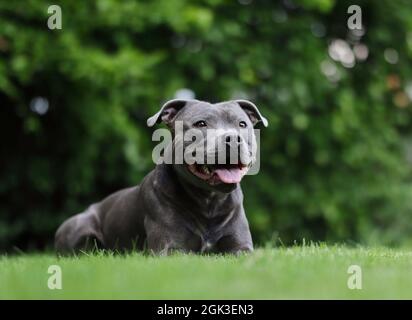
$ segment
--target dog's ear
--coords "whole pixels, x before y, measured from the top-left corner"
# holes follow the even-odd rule
[[[262,123],[266,128],[268,125],[268,120],[264,117],[262,115],[255,104],[247,100],[235,100],[246,113],[249,117],[251,121],[254,126],[259,123]]]
[[[169,126],[173,121],[177,114],[188,102],[188,100],[176,99],[168,101],[164,104],[158,112],[147,120],[147,126],[151,127],[155,125],[157,123],[163,122]]]

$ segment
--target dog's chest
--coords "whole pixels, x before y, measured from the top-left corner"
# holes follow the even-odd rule
[[[215,246],[215,243],[214,243],[207,241],[202,241],[200,251],[201,253],[205,253],[212,252]]]
[[[209,198],[203,200],[206,202],[205,209],[202,213],[198,212],[189,216],[191,217],[186,221],[188,229],[191,231],[192,237],[197,239],[191,243],[196,243],[196,247],[195,251],[202,253],[215,252],[219,241],[225,233],[226,230],[234,213],[233,208],[230,206],[225,207],[225,203],[220,202],[214,199],[214,194]],[[196,211],[195,207],[193,211]]]
[[[203,253],[213,252],[220,237],[221,237],[220,232],[219,232],[215,230],[208,230],[199,235],[200,237],[200,252]]]

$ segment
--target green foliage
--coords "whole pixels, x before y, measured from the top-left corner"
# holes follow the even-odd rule
[[[354,1],[298,1],[294,2],[253,1],[248,5],[222,0],[124,1],[55,1],[63,11],[63,30],[48,30],[47,23],[49,2],[41,0],[0,2],[0,124],[2,133],[0,179],[0,249],[23,248],[41,248],[51,243],[54,230],[64,218],[82,210],[89,204],[120,188],[137,183],[152,168],[150,131],[145,125],[145,120],[180,88],[191,88],[199,99],[214,101],[246,96],[255,102],[271,123],[262,133],[262,166],[260,174],[244,180],[245,202],[254,237],[257,242],[279,237],[286,244],[303,237],[316,240],[394,243],[410,242],[412,232],[411,211],[411,167],[405,151],[409,145],[411,118],[410,103],[404,90],[411,89],[412,9],[407,1],[356,1],[362,8],[366,34],[357,38],[347,30],[347,9]],[[366,61],[358,61],[353,68],[348,68],[328,57],[328,47],[332,39],[345,39],[352,47],[358,43],[365,44],[370,52]],[[29,108],[34,97],[46,97],[51,105],[48,112],[41,116]],[[392,64],[384,60],[388,48],[398,52],[398,63]],[[324,76],[333,71],[336,78]]]

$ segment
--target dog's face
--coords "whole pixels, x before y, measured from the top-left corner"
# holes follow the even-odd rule
[[[261,122],[267,127],[267,121],[260,113],[253,103],[243,100],[228,101],[215,104],[194,100],[187,101],[183,100],[173,100],[166,103],[159,112],[148,120],[148,125],[151,126],[160,121],[166,123],[173,132],[174,142],[174,148],[181,148],[184,160],[182,165],[175,165],[177,172],[186,180],[195,185],[203,188],[229,192],[236,187],[256,159],[256,139],[253,126]]]

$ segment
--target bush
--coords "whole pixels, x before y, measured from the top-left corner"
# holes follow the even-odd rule
[[[163,101],[172,98],[179,88],[191,88],[199,99],[214,101],[245,97],[254,101],[269,120],[271,125],[262,132],[262,167],[259,175],[246,178],[244,183],[245,203],[255,240],[259,243],[279,238],[286,244],[302,238],[318,240],[397,244],[411,240],[411,167],[407,157],[411,121],[410,100],[411,96],[412,10],[407,1],[357,1],[363,12],[364,34],[347,30],[347,8],[353,1],[318,0],[314,1],[228,1],[218,0],[188,1],[183,0],[165,1],[55,1],[63,11],[63,30],[47,29],[48,2],[41,0],[0,3],[0,121],[2,134],[0,178],[0,250],[9,250],[14,246],[24,249],[43,248],[51,243],[55,229],[64,218],[82,210],[89,204],[120,188],[137,183],[153,166],[151,159],[151,132],[145,125],[146,118],[155,112]],[[333,60],[334,49],[349,55],[342,58],[346,64]],[[354,66],[350,64],[354,51],[359,57]],[[366,60],[361,61],[366,49],[368,53]]]

